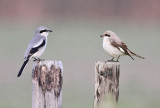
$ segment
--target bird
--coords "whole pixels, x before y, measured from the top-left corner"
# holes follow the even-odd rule
[[[120,57],[120,56],[124,55],[128,55],[130,58],[134,60],[135,59],[131,56],[135,56],[138,57],[142,59],[146,59],[145,58],[134,53],[128,49],[127,45],[123,42],[121,40],[116,33],[113,32],[109,30],[107,30],[101,35],[99,36],[103,38],[103,42],[102,45],[104,50],[111,56],[112,56],[112,59],[107,61],[114,61],[114,58],[116,58],[118,59],[114,62],[118,62],[118,61]]]
[[[47,44],[47,37],[52,30],[51,30],[44,26],[41,26],[37,28],[34,35],[27,48],[24,56],[24,62],[21,68],[20,69],[18,74],[17,77],[20,77],[23,71],[23,70],[30,59],[33,58],[35,62],[36,60],[40,61],[42,59],[38,58],[43,54]]]

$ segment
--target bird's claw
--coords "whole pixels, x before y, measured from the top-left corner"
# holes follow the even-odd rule
[[[116,61],[114,60],[114,56],[111,60],[106,60],[109,62],[120,62],[118,61],[119,57],[118,57]]]
[[[120,61],[111,60],[107,60],[107,62],[118,62]]]
[[[38,61],[39,64],[40,61],[44,61],[46,59],[34,58],[33,62],[34,61]]]

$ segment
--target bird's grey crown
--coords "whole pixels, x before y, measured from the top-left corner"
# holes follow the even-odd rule
[[[104,34],[111,35],[117,35],[115,33],[110,30],[107,30],[102,34],[106,35]]]
[[[47,30],[49,29],[45,26],[41,26],[36,29],[36,33],[38,33],[42,30]]]
[[[105,34],[109,35],[110,39],[110,41],[113,40],[119,42],[121,42],[121,39],[117,36],[118,35],[110,30],[106,30],[103,34],[104,36]]]

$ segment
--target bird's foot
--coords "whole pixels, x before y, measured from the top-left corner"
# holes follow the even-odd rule
[[[109,62],[116,62],[114,60],[114,56],[111,60],[106,60]]]
[[[118,61],[120,57],[119,55],[116,61],[116,62],[120,62]]]
[[[38,61],[38,58],[33,58],[34,60],[32,61]]]
[[[114,61],[114,57],[110,60],[106,60],[109,62],[119,62],[118,59],[119,61],[119,56],[116,61],[115,59]]]
[[[44,61],[46,59],[34,58],[33,62],[34,61],[38,61],[39,64],[40,61]]]
[[[115,62],[119,62],[117,59]]]
[[[111,60],[107,60],[107,62],[118,62],[120,61]]]

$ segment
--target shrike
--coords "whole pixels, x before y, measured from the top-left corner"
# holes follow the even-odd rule
[[[103,39],[103,48],[107,53],[113,57],[111,60],[108,61],[114,61],[114,57],[115,59],[116,57],[118,62],[119,57],[123,55],[127,55],[133,59],[133,60],[135,59],[131,56],[134,55],[132,56],[136,56],[140,58],[144,59],[144,57],[138,55],[129,50],[126,44],[123,42],[121,40],[114,32],[110,31],[105,31],[101,36]]]
[[[47,37],[50,32],[52,32],[52,30],[50,30],[46,27],[44,26],[40,26],[42,27],[39,27],[36,29],[34,37],[32,39],[29,44],[24,56],[24,60],[25,60],[17,76],[17,77],[21,77],[20,76],[24,68],[28,62],[30,58],[34,58],[34,60],[40,60],[39,58],[43,53],[46,47],[47,43]]]

